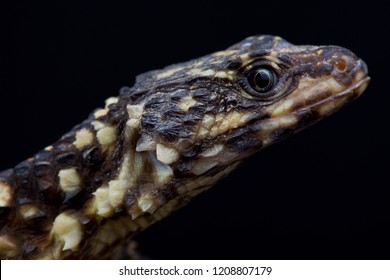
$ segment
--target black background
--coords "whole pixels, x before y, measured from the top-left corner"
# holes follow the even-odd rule
[[[295,2],[287,6],[279,2],[252,1],[217,2],[207,1],[158,2],[144,1],[106,1],[102,4],[95,1],[63,2],[14,1],[12,5],[3,8],[2,34],[0,64],[0,121],[0,170],[11,167],[57,139],[74,125],[85,119],[94,108],[102,106],[105,98],[117,95],[118,89],[125,85],[131,86],[137,74],[187,60],[223,49],[249,36],[257,34],[276,34],[296,44],[328,44],[341,45],[352,50],[367,62],[372,81],[364,95],[352,104],[323,122],[251,157],[239,169],[206,193],[195,199],[191,204],[148,229],[138,237],[140,251],[144,256],[154,259],[388,259],[390,255],[389,139],[387,131],[389,127],[389,74],[390,26],[387,8],[366,0],[364,5],[332,3],[325,1],[315,1],[310,5]]]

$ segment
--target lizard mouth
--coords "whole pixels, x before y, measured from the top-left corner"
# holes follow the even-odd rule
[[[351,85],[340,90],[341,85],[336,82],[332,77],[314,85],[311,83],[307,88],[303,88],[291,97],[289,101],[279,104],[271,110],[271,117],[257,123],[254,129],[258,131],[258,138],[262,140],[262,147],[267,146],[307,127],[334,113],[347,104],[360,96],[364,92],[371,78],[367,76],[367,71],[358,71],[354,76],[354,81]]]
[[[328,79],[329,85],[329,90],[324,90],[320,89],[317,93],[315,90],[311,93],[313,98],[308,97],[309,101],[300,109],[314,111],[319,112],[319,117],[330,115],[348,103],[354,100],[362,94],[367,87],[370,80],[365,62],[360,59],[356,60],[353,67],[350,71],[346,71],[347,66],[344,59],[339,59],[336,63],[333,73],[333,78]],[[340,84],[337,79],[338,77],[342,79],[349,76],[351,78],[349,87],[339,89]],[[338,64],[342,63],[341,66]]]
[[[317,111],[321,116],[325,116],[329,115],[333,113],[344,105],[354,100],[360,96],[364,92],[368,85],[371,77],[365,76],[357,82],[345,89],[341,91],[321,99],[321,98],[317,101],[302,107],[301,109],[297,110],[297,112],[302,111]]]
[[[342,97],[346,95],[355,94],[357,97],[361,95],[364,91],[368,85],[369,81],[370,81],[370,77],[366,76],[355,84],[345,90],[340,92],[334,96],[335,98]]]
[[[287,117],[293,115],[304,115],[307,113],[314,113],[315,117],[320,119],[333,113],[342,107],[346,104],[360,96],[366,88],[370,80],[366,64],[362,60],[358,59],[350,62],[345,58],[339,60],[345,63],[340,66],[336,65],[331,73],[318,78],[312,77],[302,77],[297,88],[287,97],[272,105],[267,110],[272,118]],[[354,66],[347,66],[352,64]]]

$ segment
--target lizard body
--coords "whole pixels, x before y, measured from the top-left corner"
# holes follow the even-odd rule
[[[0,173],[0,258],[23,259],[82,259],[115,258],[122,256],[133,236],[187,203],[193,197],[206,190],[228,174],[246,157],[330,115],[363,92],[369,80],[365,63],[348,50],[334,46],[296,46],[276,36],[257,36],[248,38],[226,50],[183,63],[172,65],[160,70],[151,71],[138,76],[134,86],[122,88],[119,96],[107,99],[105,107],[94,111],[90,116],[55,143],[13,168]]]

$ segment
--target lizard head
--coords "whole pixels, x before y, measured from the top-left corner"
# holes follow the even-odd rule
[[[232,135],[237,135],[237,141],[232,141],[235,148],[242,153],[256,151],[288,136],[330,115],[360,95],[368,85],[367,67],[365,63],[349,50],[336,46],[295,46],[278,37],[266,36],[248,38],[243,42],[229,49],[241,50],[235,61],[242,63],[232,76],[236,79],[242,99],[254,106],[242,114],[245,128],[236,130]]]
[[[140,91],[145,90],[144,85],[148,85],[154,93],[143,99],[139,99],[136,103],[142,105],[143,116],[136,126],[141,128],[142,133],[137,145],[137,151],[156,150],[159,160],[172,166],[176,172],[200,175],[229,165],[326,117],[360,95],[368,84],[367,68],[364,62],[347,49],[335,46],[296,46],[278,37],[270,36],[254,36],[247,39],[225,50],[185,63],[172,65],[162,70],[149,72],[138,77],[136,85]],[[134,107],[130,105],[129,116],[133,115]]]
[[[348,50],[334,46],[295,46],[278,37],[269,36],[249,37],[225,50],[187,62],[173,65],[138,76],[134,87],[122,90],[118,104],[125,104],[127,113],[124,137],[126,153],[117,180],[109,182],[109,191],[113,206],[106,212],[105,201],[95,207],[110,216],[114,208],[124,201],[125,207],[134,219],[143,213],[155,213],[152,219],[159,219],[194,196],[210,187],[236,167],[243,159],[265,147],[290,135],[326,117],[360,95],[366,87],[369,80],[365,63]],[[128,187],[133,184],[138,187]]]

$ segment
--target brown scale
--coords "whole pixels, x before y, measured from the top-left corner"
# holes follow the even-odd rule
[[[134,244],[131,240],[134,235],[187,203],[192,198],[210,187],[233,170],[246,157],[277,141],[285,138],[333,113],[363,92],[369,80],[365,63],[348,50],[333,46],[295,46],[276,36],[257,36],[248,38],[225,50],[190,61],[139,75],[134,86],[121,89],[118,99],[108,99],[105,108],[96,111],[86,120],[51,146],[39,152],[35,156],[0,174],[0,256],[4,259],[86,259],[134,257]]]

